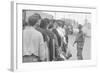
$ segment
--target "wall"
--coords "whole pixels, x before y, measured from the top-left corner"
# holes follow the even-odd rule
[[[99,31],[100,31],[99,27],[100,28],[99,22],[100,24],[99,20],[100,16],[99,12],[100,14],[100,3],[99,5],[100,1],[99,3],[100,0],[25,0],[28,1],[34,1],[34,3],[39,4],[47,4],[62,5],[70,5],[85,6],[93,6],[97,7],[97,14],[98,12],[97,16],[98,24],[94,25],[97,27],[94,30],[96,31],[95,36],[95,40],[92,41],[95,42],[96,42],[96,46],[95,46],[97,50],[98,54],[97,52],[98,58],[98,63],[96,67],[87,67],[73,68],[55,69],[57,70],[49,69],[44,71],[42,70],[35,71],[37,70],[32,71],[35,73],[43,72],[44,73],[49,73],[47,72],[52,73],[52,72],[57,73],[86,73],[84,72],[91,73],[100,73],[99,71],[100,67],[100,62],[99,64],[100,58],[100,52],[99,54],[100,48],[99,50],[100,46],[99,47],[100,40],[99,42],[100,38],[99,38],[100,36]],[[11,31],[10,30],[11,28],[10,23],[11,19],[10,21],[11,16],[10,11],[10,0],[1,0],[0,3],[0,17],[1,21],[0,22],[0,73],[10,73],[11,71],[9,70],[10,66],[10,46],[11,44],[10,45],[11,40],[10,35]],[[27,73],[29,73],[28,71]]]

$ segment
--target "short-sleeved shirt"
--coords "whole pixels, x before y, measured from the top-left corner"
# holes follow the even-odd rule
[[[30,26],[29,26],[25,27],[25,29],[23,31],[23,39],[22,37],[23,41],[22,39],[23,43],[23,57],[25,55],[29,55],[33,54],[40,57],[40,58],[42,61],[45,57],[45,51],[43,38],[42,34],[34,28]]]

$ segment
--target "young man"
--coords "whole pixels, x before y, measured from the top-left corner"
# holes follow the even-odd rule
[[[78,60],[82,60],[83,58],[82,54],[84,43],[85,40],[84,35],[82,29],[82,25],[80,23],[78,27],[79,31],[76,37],[76,39],[73,45],[73,47],[76,42],[77,46],[77,56]]]
[[[60,42],[59,44],[58,42],[58,38],[60,40],[59,36],[60,37],[58,34],[57,29],[56,31],[57,25],[56,20],[52,20],[54,21],[50,24],[49,25],[49,29],[52,33],[53,31],[54,37],[54,45],[53,43],[54,49],[53,50],[54,60],[57,61],[58,55],[58,51]]]
[[[48,46],[49,50],[49,60],[52,61],[53,61],[55,57],[54,56],[54,50],[55,48],[54,43],[55,37],[53,32],[52,32],[48,29],[49,25],[49,19],[45,18],[46,19],[42,19],[40,24],[40,28],[42,28],[49,38]]]
[[[40,14],[36,14],[38,13],[34,14],[38,19],[39,21],[39,23],[37,23],[35,29],[40,32],[43,36],[43,38],[45,45],[44,44],[45,48],[45,52],[46,60],[47,62],[49,60],[48,47],[48,43],[49,39],[48,36],[43,28],[40,28],[40,24],[42,19],[41,18]]]
[[[34,28],[37,26],[35,26],[38,22],[38,17],[37,19],[36,15],[31,15],[33,16],[30,16],[28,20],[28,24],[23,31],[23,39],[22,37],[23,41],[23,62],[33,62],[37,61],[35,62],[40,61],[44,61],[45,59],[45,51],[43,37],[41,33]]]
[[[57,22],[58,26],[57,29],[59,36],[60,34],[61,40],[61,46],[60,46],[62,50],[64,57],[66,57],[66,59],[68,59],[73,56],[72,55],[70,52],[69,50],[68,52],[68,37],[67,39],[68,35],[66,33],[64,25],[65,26],[66,26],[64,22],[65,21],[59,20]]]

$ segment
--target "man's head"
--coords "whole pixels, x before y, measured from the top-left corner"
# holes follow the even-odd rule
[[[28,18],[28,22],[30,26],[34,26],[34,25],[38,24],[38,23],[41,18],[42,17],[38,14],[36,13],[32,15]]]
[[[41,17],[40,14],[36,13],[34,15],[38,20],[38,22],[36,24],[37,27],[40,26],[41,21]]]
[[[60,26],[58,24],[57,21],[57,20],[55,20],[54,24],[53,24],[55,29]]]
[[[35,12],[34,17],[38,18],[36,19],[41,19],[41,18],[40,14],[36,13]]]
[[[47,18],[45,18],[41,20],[40,27],[45,29],[48,28],[49,23],[49,19]]]
[[[49,25],[49,29],[52,29],[57,27],[57,25],[56,20],[52,19],[51,21],[50,19]]]
[[[63,27],[64,26],[64,22],[62,20],[58,20],[56,21],[59,27]]]
[[[79,31],[82,30],[82,26],[83,27],[80,23],[78,26]]]

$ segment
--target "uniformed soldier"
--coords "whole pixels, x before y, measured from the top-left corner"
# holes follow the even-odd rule
[[[77,56],[78,60],[83,60],[82,52],[84,44],[85,39],[84,36],[82,29],[82,25],[80,23],[78,27],[79,31],[76,37],[76,39],[73,45],[73,47],[76,42],[77,46]]]

